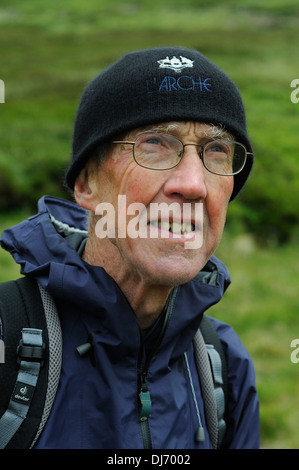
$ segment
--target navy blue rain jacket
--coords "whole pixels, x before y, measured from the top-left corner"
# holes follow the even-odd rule
[[[38,214],[10,229],[4,231],[1,240],[2,247],[10,252],[21,268],[22,274],[33,276],[55,299],[61,321],[63,337],[63,359],[60,383],[51,413],[36,448],[137,449],[147,447],[158,449],[175,449],[212,448],[206,427],[204,407],[196,366],[194,361],[192,340],[205,310],[220,300],[230,281],[226,266],[213,256],[198,276],[189,282],[174,289],[167,312],[161,316],[147,334],[143,336],[136,317],[125,297],[114,281],[101,267],[91,266],[79,257],[87,237],[86,212],[73,203],[46,196],[40,200]],[[229,386],[229,401],[227,413],[227,430],[224,441],[224,448],[241,449],[259,448],[259,409],[253,364],[249,354],[232,328],[226,324],[213,319],[227,357]],[[140,422],[140,390],[144,380],[150,393],[151,411],[147,423]],[[204,442],[196,442],[194,437],[199,425],[192,388],[195,392],[196,401],[206,436]],[[85,343],[93,331],[93,337],[91,354],[81,357],[75,348]],[[183,358],[186,351],[191,374],[191,382]]]

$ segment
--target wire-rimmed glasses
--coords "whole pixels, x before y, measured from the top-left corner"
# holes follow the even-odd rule
[[[183,157],[186,145],[192,145],[197,147],[199,156],[206,170],[214,174],[224,176],[232,176],[241,172],[245,165],[248,153],[246,147],[241,143],[228,140],[209,140],[202,144],[184,144],[176,137],[172,135],[155,132],[146,132],[137,136],[134,141],[128,141],[116,140],[111,143],[129,145],[133,145],[133,157],[136,163],[142,167],[154,170],[165,170],[173,168],[178,165]]]

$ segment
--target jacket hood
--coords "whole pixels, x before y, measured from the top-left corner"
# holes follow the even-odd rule
[[[88,237],[87,226],[87,216],[85,210],[74,203],[49,196],[45,196],[38,201],[38,213],[17,225],[4,231],[0,241],[2,248],[10,252],[16,262],[20,265],[22,274],[34,277],[51,294],[62,301],[67,300],[75,308],[87,309],[99,313],[99,300],[108,330],[114,326],[116,317],[120,325],[127,321],[125,312],[131,309],[125,297],[113,279],[107,274],[103,268],[89,265],[79,255]],[[226,266],[213,255],[207,264],[194,279],[175,289],[176,294],[179,290],[180,295],[176,295],[175,304],[173,311],[174,323],[176,332],[183,331],[188,324],[188,336],[190,340],[190,327],[194,334],[197,329],[203,313],[207,308],[219,301],[231,281]],[[186,315],[176,318],[176,311],[180,312],[186,310]],[[113,312],[114,309],[118,311],[109,317],[106,312]],[[183,307],[190,303],[194,307],[187,309]],[[120,305],[122,311],[118,313]],[[124,330],[129,331],[127,326]]]

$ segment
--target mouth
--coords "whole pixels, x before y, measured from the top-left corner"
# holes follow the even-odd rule
[[[190,233],[195,232],[196,228],[195,224],[191,222],[185,223],[184,221],[183,223],[167,221],[150,221],[150,225],[151,225],[155,227],[164,232],[168,232],[168,233],[180,236],[181,235],[185,235]]]
[[[196,225],[193,221],[185,222],[158,220],[150,220],[147,225],[149,230],[148,234],[150,238],[157,239],[162,239],[167,243],[174,243],[176,247],[181,246],[184,248],[193,249],[198,249],[202,247],[203,241],[203,227]],[[164,239],[169,239],[167,241]]]

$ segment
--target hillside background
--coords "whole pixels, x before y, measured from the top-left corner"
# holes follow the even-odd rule
[[[299,448],[299,365],[291,362],[291,341],[299,336],[299,309],[298,288],[299,266],[298,252],[299,234],[299,104],[291,102],[291,81],[299,78],[299,3],[295,0],[246,0],[240,1],[162,0],[84,0],[42,0],[2,0],[0,7],[0,77],[5,83],[5,103],[0,105],[0,231],[35,212],[37,199],[45,193],[69,198],[63,187],[63,174],[69,160],[73,121],[81,92],[90,79],[127,51],[165,45],[179,45],[197,49],[206,55],[232,77],[241,91],[247,111],[249,132],[255,151],[254,170],[246,187],[238,199],[229,208],[226,232],[217,253],[229,268],[233,282],[222,302],[211,310],[211,314],[233,325],[254,359],[261,405],[262,448]],[[18,277],[20,272],[6,253],[0,250],[0,281]]]

